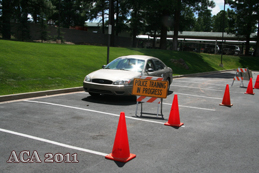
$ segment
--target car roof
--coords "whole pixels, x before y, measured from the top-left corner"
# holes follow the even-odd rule
[[[138,59],[145,60],[152,59],[150,58],[159,59],[151,56],[143,55],[125,55],[127,56],[122,56],[118,58],[133,58]]]

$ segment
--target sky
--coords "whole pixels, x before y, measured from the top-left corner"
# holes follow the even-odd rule
[[[224,10],[224,0],[214,0],[215,4],[215,7],[211,9],[212,11],[212,15],[216,15],[219,11]],[[225,9],[226,11],[228,7],[229,9],[229,7],[227,4],[225,7]]]

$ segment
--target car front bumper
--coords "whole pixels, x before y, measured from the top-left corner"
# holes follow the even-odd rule
[[[91,82],[85,82],[84,80],[83,85],[83,87],[86,92],[96,93],[108,95],[131,95],[132,91],[132,85],[127,86],[121,85],[104,84],[100,84]]]

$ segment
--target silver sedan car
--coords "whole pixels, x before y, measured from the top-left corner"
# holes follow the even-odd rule
[[[131,95],[132,91],[133,83],[134,78],[137,78],[141,76],[146,76],[163,77],[165,81],[168,81],[170,85],[173,80],[172,75],[173,77],[173,70],[165,65],[162,61],[157,58],[149,56],[139,55],[128,55],[126,56],[118,57],[107,65],[104,65],[102,69],[93,72],[87,75],[84,80],[83,85],[84,90],[92,96],[99,96],[100,94],[109,95]]]

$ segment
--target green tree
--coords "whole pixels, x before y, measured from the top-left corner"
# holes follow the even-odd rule
[[[89,19],[90,3],[92,1],[88,0],[83,0],[85,1],[79,0],[51,0],[52,4],[57,8],[54,9],[56,9],[53,14],[49,16],[49,19],[53,20],[55,23],[55,24],[59,24],[59,21],[61,27],[69,28],[71,26],[84,26],[85,22],[85,21]],[[59,14],[60,16],[60,22],[59,19]]]
[[[0,33],[2,33],[2,27],[3,23],[2,18],[3,20],[2,15],[2,0],[0,0]]]
[[[193,31],[195,26],[196,20],[196,19],[193,12],[191,8],[187,6],[188,7],[184,7],[184,9],[181,13],[181,17],[180,28],[181,31]]]
[[[247,55],[249,55],[250,43],[250,37],[251,33],[254,33],[256,29],[256,26],[258,19],[259,4],[258,0],[229,0],[228,3],[234,11],[235,19],[233,16],[231,20],[233,21],[232,24],[230,32],[231,32],[237,35],[238,36],[243,36],[246,38],[245,53]]]
[[[212,17],[211,10],[207,9],[203,11],[200,11],[198,14],[198,16],[197,21],[196,21],[194,29],[196,31],[210,32],[212,29]]]
[[[181,14],[185,8],[185,7],[189,7],[193,12],[198,12],[207,11],[208,9],[208,7],[215,7],[215,4],[213,0],[185,0],[179,1],[181,0],[176,0],[177,5],[174,5],[174,23],[173,28],[174,32],[173,43],[173,50],[177,50],[178,40],[178,32],[182,30],[181,29],[179,26],[181,26],[181,18],[183,17]]]
[[[34,23],[39,23],[42,17],[43,18],[46,20],[47,20],[49,16],[53,14],[55,8],[50,0],[30,0],[28,1],[29,9],[29,13],[31,14]]]
[[[229,27],[228,14],[229,13],[227,13],[222,10],[221,11],[217,13],[217,14],[212,17],[212,28],[213,32],[222,32],[222,31],[226,32]],[[224,24],[223,26],[223,21],[225,21]],[[224,30],[223,28],[224,25]]]
[[[23,41],[31,39],[30,38],[30,28],[28,19],[29,9],[29,1],[25,0],[21,0],[19,6],[20,4],[20,16],[18,17],[19,25],[18,29],[20,32],[18,36],[18,39]]]
[[[131,16],[130,21],[130,28],[132,36],[133,44],[133,45],[131,46],[136,47],[136,36],[142,32],[143,32],[145,23],[144,22],[144,15],[145,13],[143,9],[145,2],[146,1],[138,1],[132,0],[130,1],[132,10],[130,14]]]
[[[130,29],[128,25],[127,24],[128,20],[129,22],[128,17],[130,16],[129,7],[128,9],[129,5],[127,2],[127,0],[117,0],[116,3],[115,8],[116,18],[115,23],[116,29],[115,27],[116,36],[117,36],[123,31],[129,31]]]
[[[160,17],[161,19],[159,11],[154,8],[153,7],[151,3],[149,3],[146,7],[145,20],[145,25],[144,30],[143,32],[153,36],[153,48],[155,48],[156,40],[158,31],[159,32],[160,32],[161,26],[159,24],[161,20],[160,21]]]
[[[97,19],[101,18],[100,19],[99,23],[100,21],[102,25],[102,32],[104,35],[105,31],[105,19],[107,19],[107,17],[104,17],[108,14],[106,12],[109,8],[109,1],[107,0],[99,0],[91,2],[91,6],[90,10],[89,19],[92,20],[97,18]]]
[[[50,10],[54,10],[52,4],[50,0],[0,0],[3,5],[3,17],[2,15],[3,21],[2,29],[3,37],[6,39],[10,39],[11,35],[11,20],[16,24],[18,25],[16,38],[20,40],[26,40],[30,39],[30,30],[29,23],[31,22],[28,18],[28,15],[31,14],[33,18],[32,22],[38,23],[40,22],[40,18],[47,20],[47,17]]]

